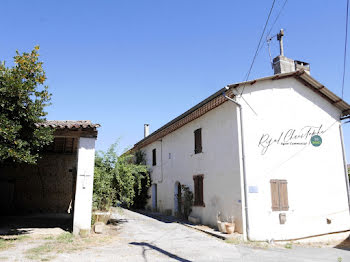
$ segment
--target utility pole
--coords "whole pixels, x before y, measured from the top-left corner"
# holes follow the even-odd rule
[[[284,32],[282,28],[279,33],[277,35],[277,40],[279,41],[280,47],[280,55],[283,56],[284,56],[283,41]]]

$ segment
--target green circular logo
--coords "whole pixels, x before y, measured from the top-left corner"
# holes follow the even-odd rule
[[[311,137],[311,141],[310,141],[313,146],[317,147],[321,145],[322,143],[322,139],[319,135],[315,135]]]

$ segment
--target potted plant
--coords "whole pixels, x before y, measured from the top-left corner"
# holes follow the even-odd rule
[[[221,220],[221,213],[219,212],[217,216],[217,226],[219,231],[223,233],[226,233],[226,222],[222,221]]]
[[[221,214],[222,213],[218,212],[217,217],[217,227],[220,232],[221,232],[221,223],[222,223],[220,219]]]
[[[232,216],[230,220],[231,220],[231,223],[225,223],[226,232],[227,234],[231,234],[234,233],[235,228],[234,217]]]

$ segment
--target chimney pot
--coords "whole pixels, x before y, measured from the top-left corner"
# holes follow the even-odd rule
[[[149,137],[149,124],[144,124],[144,137],[145,139],[148,135]]]

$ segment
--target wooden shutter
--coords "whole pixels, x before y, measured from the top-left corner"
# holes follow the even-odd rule
[[[272,180],[270,181],[271,189],[271,195],[272,207],[272,211],[279,211],[279,199],[278,184],[278,180]]]
[[[274,180],[270,180],[271,189],[271,193],[272,211],[288,211],[289,209],[288,199],[287,182],[286,180],[278,180],[272,179]]]
[[[203,189],[203,175],[197,175],[193,177],[194,183],[194,205],[197,206],[204,206]]]
[[[198,176],[198,180],[199,194],[199,203],[200,205],[204,205],[203,192],[203,176]]]
[[[152,165],[155,166],[156,166],[156,149],[153,149],[152,152]]]
[[[202,151],[202,142],[201,129],[201,128],[194,131],[195,147],[195,154],[203,152]]]
[[[287,182],[286,180],[280,180],[279,182],[279,186],[280,204],[280,210],[283,211],[287,211],[289,210],[288,199]]]
[[[199,190],[198,185],[198,177],[196,176],[193,177],[194,183],[194,205],[198,205],[198,194]]]

